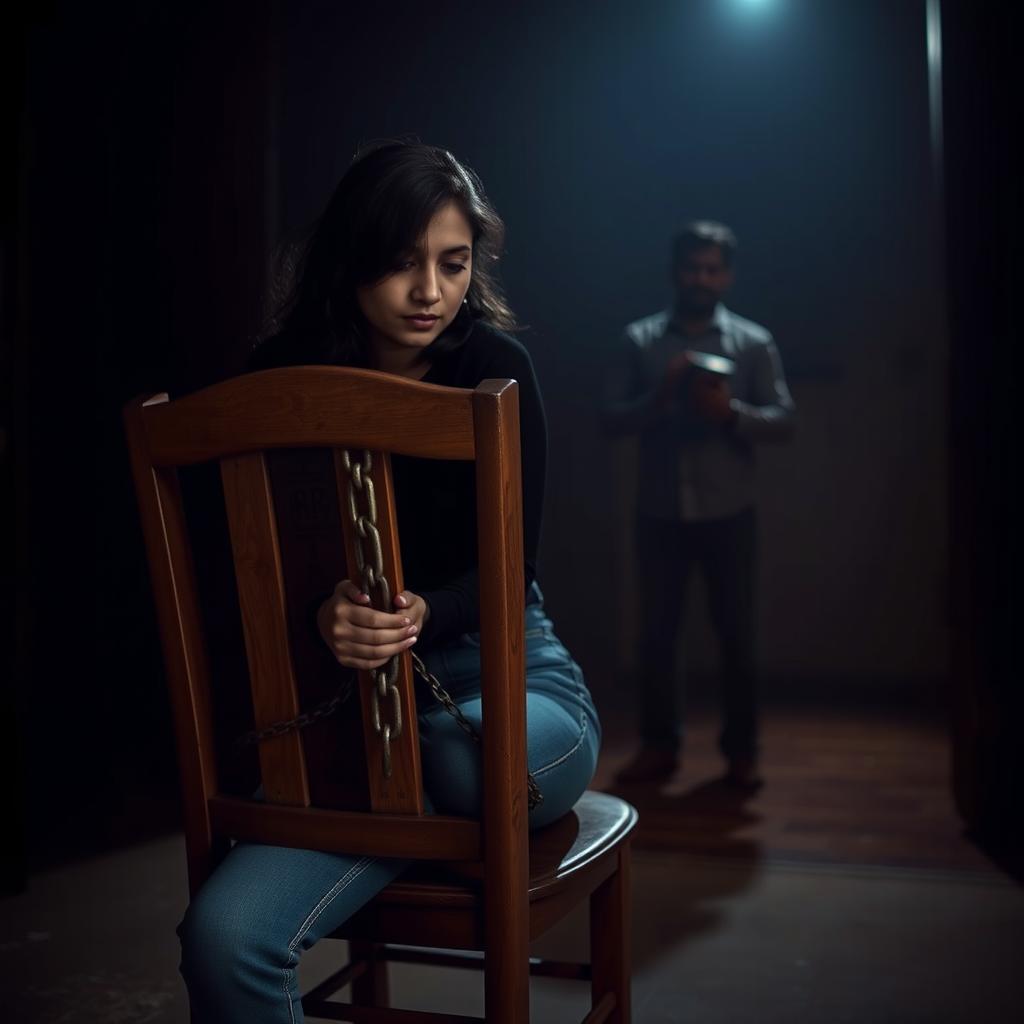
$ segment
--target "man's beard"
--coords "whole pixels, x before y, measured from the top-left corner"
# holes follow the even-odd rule
[[[698,292],[678,292],[676,305],[678,313],[693,315],[707,315],[713,312],[718,303],[718,296],[702,290]]]

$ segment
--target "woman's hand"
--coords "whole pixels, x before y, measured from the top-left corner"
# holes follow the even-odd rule
[[[430,619],[430,608],[423,598],[409,591],[404,591],[394,597],[394,604],[400,613],[404,613],[411,620],[417,635],[421,632],[424,624]]]
[[[427,607],[423,599],[407,591],[396,596],[395,605],[401,610],[396,614],[375,611],[370,605],[370,598],[348,579],[337,584],[331,597],[321,605],[317,615],[317,624],[322,637],[341,665],[363,670],[372,670],[386,663],[390,658],[414,645],[427,614]]]

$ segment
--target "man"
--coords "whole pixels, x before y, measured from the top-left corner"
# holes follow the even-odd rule
[[[706,582],[711,618],[721,646],[723,723],[718,743],[728,765],[726,781],[747,790],[760,786],[755,685],[755,444],[790,439],[795,411],[772,336],[766,329],[729,311],[721,302],[732,284],[736,241],[729,227],[701,220],[688,225],[674,240],[672,252],[673,307],[627,325],[610,377],[606,421],[612,434],[639,433],[639,493],[637,519],[640,750],[618,775],[619,782],[649,782],[664,779],[676,771],[682,736],[674,663],[675,641],[691,569],[699,568]]]

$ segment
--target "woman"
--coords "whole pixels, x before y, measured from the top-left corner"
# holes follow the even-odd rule
[[[552,631],[535,577],[546,459],[546,428],[540,395],[528,352],[505,332],[515,323],[490,272],[502,245],[503,226],[473,174],[444,150],[416,143],[381,144],[359,154],[340,182],[292,274],[294,285],[280,312],[277,333],[255,349],[252,369],[315,363],[361,366],[441,385],[472,388],[485,378],[515,378],[519,383],[523,485],[526,596],[528,766],[544,798],[530,813],[531,829],[552,822],[570,809],[593,777],[601,729],[579,669]],[[182,966],[196,1022],[292,1024],[302,1018],[296,970],[301,953],[338,926],[406,867],[404,862],[239,843],[200,890],[179,929],[183,948]],[[481,722],[478,591],[473,464],[395,458],[393,469],[407,589],[394,598],[394,613],[375,611],[353,581],[341,581],[316,614],[320,635],[342,665],[366,670],[378,666],[395,654],[413,647],[478,730]],[[418,708],[424,783],[429,804],[438,812],[474,816],[480,811],[481,772],[478,749],[443,707],[423,698]]]

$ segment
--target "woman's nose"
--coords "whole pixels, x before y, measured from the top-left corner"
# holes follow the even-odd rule
[[[438,276],[435,270],[431,268],[425,268],[417,275],[412,292],[412,298],[416,301],[431,305],[439,301],[441,297]]]

